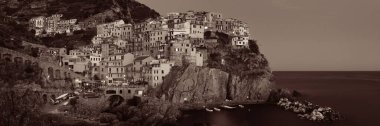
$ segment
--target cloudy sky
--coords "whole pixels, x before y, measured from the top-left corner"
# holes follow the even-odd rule
[[[237,18],[248,23],[255,39],[258,40],[261,50],[269,60],[271,68],[276,71],[280,70],[303,71],[313,70],[326,71],[346,71],[357,70],[362,71],[375,70],[380,71],[380,0],[138,0],[164,15],[169,12],[177,11],[200,10],[219,12],[224,14],[224,17],[232,17]]]

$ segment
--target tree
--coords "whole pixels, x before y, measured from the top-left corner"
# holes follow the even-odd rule
[[[258,54],[260,53],[259,48],[257,44],[257,41],[255,40],[249,40],[248,45],[249,43],[249,48],[251,51],[252,52]]]
[[[40,56],[39,55],[39,49],[37,48],[31,48],[31,56],[36,57]]]
[[[69,103],[73,108],[75,112],[77,110],[77,106],[76,106],[78,102],[78,98],[76,97],[74,98],[69,99]]]
[[[113,20],[113,19],[107,16],[105,19],[105,21],[106,23],[114,21]]]
[[[44,30],[43,29],[42,34],[47,34],[47,32],[48,31]]]
[[[36,34],[36,30],[32,29],[31,31],[30,29],[31,34],[35,35]]]
[[[98,75],[94,75],[93,77],[93,81],[94,80],[96,81],[101,80],[99,76]]]

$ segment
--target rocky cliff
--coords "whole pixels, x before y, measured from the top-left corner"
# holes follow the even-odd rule
[[[265,100],[268,96],[271,88],[270,75],[260,76],[241,76],[226,72],[219,69],[206,67],[198,67],[191,65],[185,67],[175,67],[167,77],[158,94],[165,96],[167,100],[177,103],[187,102],[194,103],[207,103],[222,102],[227,99],[241,102],[246,101]]]
[[[222,102],[228,99],[233,101],[240,102],[263,100],[267,100],[270,92],[273,86],[271,82],[272,74],[267,60],[264,55],[260,53],[259,48],[255,40],[249,40],[249,48],[233,48],[230,43],[228,35],[220,32],[210,33],[205,32],[206,39],[211,37],[217,39],[218,41],[216,46],[211,48],[207,48],[208,54],[207,66],[199,67],[191,65],[185,65],[172,68],[171,72],[165,77],[164,82],[156,91],[156,95],[159,97],[165,97],[165,99],[175,103],[181,103],[185,102],[196,103],[215,103]]]

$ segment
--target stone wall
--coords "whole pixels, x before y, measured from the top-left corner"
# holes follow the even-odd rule
[[[63,67],[53,63],[48,62],[44,62],[39,59],[13,50],[1,47],[0,48],[0,59],[4,59],[10,61],[10,62],[21,63],[32,65],[37,65],[43,69],[43,73],[49,78],[57,80],[69,78],[71,79],[75,79],[86,80],[86,78],[84,76],[77,74],[74,72],[68,69],[68,67]]]

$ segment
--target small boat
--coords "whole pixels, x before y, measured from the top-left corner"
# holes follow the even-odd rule
[[[61,99],[67,97],[69,93],[64,93],[66,94],[63,94],[56,98],[54,99]]]
[[[233,109],[237,107],[226,106],[228,105],[226,105],[222,105],[224,106],[220,106],[227,109]]]
[[[244,108],[244,106],[242,105],[237,105],[241,108]]]
[[[214,108],[215,111],[220,111],[222,110],[218,108]]]
[[[211,109],[205,108],[205,110],[209,112],[213,112],[213,110]]]

